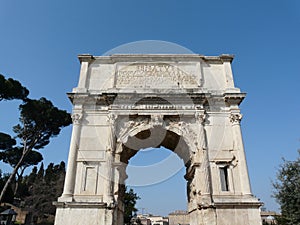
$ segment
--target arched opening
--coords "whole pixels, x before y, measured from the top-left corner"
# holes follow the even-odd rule
[[[146,193],[147,196],[144,202],[138,206],[141,213],[148,213],[159,214],[165,216],[174,210],[186,210],[188,202],[187,183],[185,176],[190,166],[192,152],[186,142],[181,135],[169,130],[162,126],[152,126],[138,132],[128,134],[127,142],[122,144],[122,151],[120,155],[120,162],[124,165],[121,169],[120,176],[118,199],[119,203],[123,201],[125,190],[125,184],[141,193]],[[151,195],[152,197],[150,205],[144,206]],[[165,210],[160,210],[159,206],[155,211],[155,203],[163,208],[165,206]],[[172,207],[168,207],[167,201],[173,202]],[[161,195],[164,190],[165,194]]]
[[[123,149],[120,160],[121,162],[127,164],[131,157],[132,157],[141,149],[150,148],[150,147],[154,148],[161,147],[161,146],[171,150],[179,156],[183,161],[186,166],[190,163],[191,156],[191,152],[188,146],[181,136],[174,132],[169,130],[167,130],[160,126],[155,126],[151,128],[143,130],[137,133],[133,136],[129,136],[126,143],[123,143]]]
[[[129,161],[129,163],[126,169],[126,173],[128,177],[125,181],[125,185],[129,188],[132,188],[141,198],[137,203],[138,214],[151,214],[155,215],[166,216],[170,213],[176,210],[186,210],[187,206],[186,181],[184,177],[186,169],[182,159],[175,153],[168,149],[163,147],[159,148],[148,148],[139,150]]]

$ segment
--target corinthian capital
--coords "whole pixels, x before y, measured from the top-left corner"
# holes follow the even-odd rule
[[[240,113],[232,113],[230,116],[230,122],[235,125],[236,124],[240,124],[240,122],[242,118],[242,114]]]
[[[73,124],[80,124],[80,122],[82,118],[82,114],[77,113],[73,113],[71,117],[73,122]]]
[[[203,124],[204,123],[206,118],[207,118],[207,115],[203,112],[196,112],[195,115],[196,120],[200,122],[200,124]]]
[[[117,118],[117,115],[115,114],[110,113],[109,115],[108,113],[108,121],[112,126],[114,124]]]

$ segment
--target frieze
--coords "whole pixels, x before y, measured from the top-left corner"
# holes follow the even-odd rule
[[[135,110],[180,110],[178,109],[185,110],[192,110],[196,109],[197,106],[193,105],[114,105],[113,104],[112,109],[116,109]]]

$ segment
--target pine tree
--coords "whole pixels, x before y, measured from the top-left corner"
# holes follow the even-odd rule
[[[38,180],[42,180],[44,176],[44,166],[43,161],[40,166],[39,170],[37,174],[37,178]]]
[[[298,152],[298,158],[294,161],[288,161],[283,158],[283,163],[280,167],[277,174],[277,181],[272,184],[275,189],[274,196],[279,204],[281,208],[281,216],[278,220],[278,224],[287,225],[291,225],[300,224],[300,149]]]
[[[65,174],[65,163],[61,162],[60,164],[54,166],[54,163],[50,163],[44,171],[43,163],[41,166],[36,176],[35,182],[31,184],[31,186],[29,189],[29,195],[25,197],[25,205],[35,216],[39,217],[43,217],[43,215],[54,215],[56,210],[55,206],[52,203],[57,200],[58,197],[62,194]],[[26,180],[29,181],[28,177]]]
[[[12,143],[8,148],[3,148],[1,144],[1,160],[9,162],[13,167],[13,171],[8,179],[1,192],[0,201],[1,202],[8,187],[18,173],[18,170],[24,168],[28,167],[31,161],[33,153],[36,157],[39,153],[35,150],[39,150],[49,144],[51,138],[58,135],[63,127],[70,125],[72,121],[69,113],[54,106],[51,101],[50,101],[45,98],[41,98],[38,100],[27,99],[19,106],[20,112],[20,123],[12,128],[15,133],[17,138],[19,138],[21,142],[19,147],[13,147]],[[0,143],[4,143],[7,144],[10,139],[7,137],[3,142],[0,138]],[[13,164],[10,163],[12,158],[13,158]],[[34,165],[37,161],[33,161]]]
[[[130,188],[128,192],[127,187],[125,187],[124,204],[124,223],[126,224],[130,224],[131,220],[136,212],[139,211],[135,208],[136,202],[137,200],[141,198],[135,193],[134,193],[133,189]]]
[[[22,100],[26,99],[29,93],[29,92],[26,88],[22,86],[20,82],[11,78],[6,79],[1,73],[0,75],[0,101],[5,100],[21,99]]]

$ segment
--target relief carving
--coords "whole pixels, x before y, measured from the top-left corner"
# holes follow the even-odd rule
[[[155,114],[157,115],[152,115],[151,118],[151,124],[153,127],[156,126],[163,126],[164,122],[163,115],[159,115]]]
[[[187,123],[183,121],[181,121],[177,124],[181,127],[183,138],[184,136],[187,140],[188,145],[194,144],[195,145],[191,146],[191,149],[194,153],[197,149],[198,141],[198,135],[196,131],[193,128],[190,123]]]
[[[118,124],[119,125],[117,128],[117,140],[124,143],[126,142],[129,136],[130,132],[131,132],[135,129],[138,129],[138,127],[144,127],[150,123],[150,118],[148,117],[138,117],[136,118],[125,118],[124,117],[123,122],[121,118]]]
[[[198,129],[199,129],[199,132],[197,132],[197,140],[198,140],[196,145],[197,145],[198,150],[202,150],[206,149],[205,136],[205,132],[204,125],[205,123],[208,115],[203,112],[196,112],[195,115],[196,120],[200,125]]]

